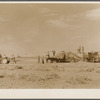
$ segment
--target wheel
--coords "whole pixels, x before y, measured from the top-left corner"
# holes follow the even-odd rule
[[[2,64],[7,64],[8,63],[7,59],[3,59],[2,62]]]

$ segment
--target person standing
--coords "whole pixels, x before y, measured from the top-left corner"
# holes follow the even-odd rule
[[[44,56],[42,56],[42,64],[44,64]]]
[[[49,52],[48,50],[46,57],[46,63],[48,63],[48,58],[50,58]]]
[[[38,56],[38,63],[40,63],[40,56]]]
[[[56,50],[52,51],[53,53],[53,57],[54,57],[56,52],[54,51]]]
[[[11,58],[13,63],[17,63],[16,62],[14,55],[13,54]]]

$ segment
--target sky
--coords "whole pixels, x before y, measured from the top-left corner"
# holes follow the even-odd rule
[[[40,3],[24,3],[22,4],[18,3],[10,4],[4,3],[6,4],[1,3],[3,4],[0,4],[0,51],[2,54],[6,54],[8,56],[13,54],[17,56],[17,55],[24,56],[37,56],[43,54],[44,54],[48,51],[56,50],[57,52],[62,51],[71,51],[75,52],[79,47],[80,46],[84,46],[86,52],[91,51],[100,51],[100,3],[96,4],[90,4],[84,3],[86,4],[78,3],[79,4],[75,3],[55,4],[51,3],[52,4]]]

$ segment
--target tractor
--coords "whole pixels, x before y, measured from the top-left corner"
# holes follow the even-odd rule
[[[10,58],[5,56],[3,57],[0,53],[0,64],[8,64],[10,62]]]
[[[83,56],[83,61],[90,62],[94,62],[92,63],[99,62],[100,62],[100,56],[99,52],[88,52],[88,54],[84,53]]]
[[[64,51],[62,51],[56,55],[52,57],[49,56],[47,59],[47,62],[51,63],[55,62],[59,63],[58,62],[60,63],[65,62],[76,62],[80,61],[81,57],[76,54],[71,52],[67,52],[67,53]]]

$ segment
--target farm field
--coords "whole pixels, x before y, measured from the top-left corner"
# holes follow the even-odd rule
[[[76,89],[96,89],[100,88],[100,63],[92,63],[80,62],[82,61],[75,63],[47,63],[43,64],[41,63],[37,63],[37,59],[35,58],[15,58],[17,59],[17,63],[15,64],[9,63],[11,64],[0,64],[0,89]]]

